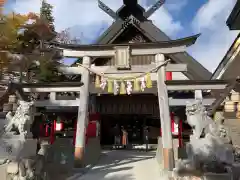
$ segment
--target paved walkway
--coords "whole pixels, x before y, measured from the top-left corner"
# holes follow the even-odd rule
[[[152,152],[142,152],[130,151],[118,150],[116,151],[105,151],[102,156],[98,164],[84,175],[74,180],[145,180],[149,179],[154,180],[160,180],[160,171],[156,161],[154,157],[156,153]]]

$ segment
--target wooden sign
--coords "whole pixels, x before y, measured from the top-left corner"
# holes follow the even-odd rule
[[[99,107],[97,108],[99,113],[104,114],[150,114],[155,117],[155,116],[157,117],[159,113],[158,107],[155,107],[155,103],[132,103],[126,102],[122,103],[114,102],[115,103],[107,102],[102,102],[96,105]]]
[[[130,50],[129,46],[116,46],[115,49],[115,60],[116,64],[114,65],[118,68],[117,69],[121,70],[130,69]]]

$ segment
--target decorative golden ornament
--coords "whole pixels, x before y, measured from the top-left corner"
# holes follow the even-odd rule
[[[126,82],[122,81],[120,87],[120,94],[123,94],[121,95],[126,94],[126,88],[125,83]]]
[[[96,76],[95,83],[95,87],[98,88],[100,87],[100,78],[97,74]]]
[[[139,90],[140,92],[140,86],[139,81],[136,77],[136,79],[134,79],[134,89],[133,87],[134,91],[138,92]]]
[[[112,80],[109,80],[107,81],[108,85],[108,93],[113,93],[113,81]]]
[[[146,87],[148,88],[152,88],[152,84],[151,75],[152,74],[148,73],[146,75]]]

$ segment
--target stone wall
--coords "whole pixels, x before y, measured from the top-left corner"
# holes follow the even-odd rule
[[[229,97],[230,98],[226,99],[224,106],[224,114],[225,120],[224,125],[226,126],[230,136],[234,145],[240,146],[240,108],[240,93],[238,92],[233,91]]]
[[[232,139],[233,145],[239,146],[240,148],[240,120],[238,119],[226,119],[224,123],[225,127],[226,126],[230,136]]]

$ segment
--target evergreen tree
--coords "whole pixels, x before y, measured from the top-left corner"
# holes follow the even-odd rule
[[[59,63],[60,58],[55,56],[56,52],[52,49],[49,49],[45,43],[49,42],[55,39],[56,35],[54,24],[54,19],[52,15],[52,11],[53,7],[44,0],[43,0],[42,5],[40,9],[40,16],[36,18],[36,22],[31,25],[27,26],[25,32],[19,38],[24,41],[22,51],[25,51],[27,53],[31,53],[36,54],[35,58],[31,57],[32,63],[27,67],[25,71],[32,75],[32,77],[26,79],[34,79],[39,82],[49,82],[54,81],[52,82],[58,81],[59,77],[59,73],[57,67]],[[37,65],[35,60],[38,61]]]
[[[55,31],[54,22],[54,17],[52,15],[53,6],[50,4],[45,1],[47,0],[42,0],[42,4],[40,10],[40,19],[44,19],[42,20],[46,21],[50,28],[53,32]]]

